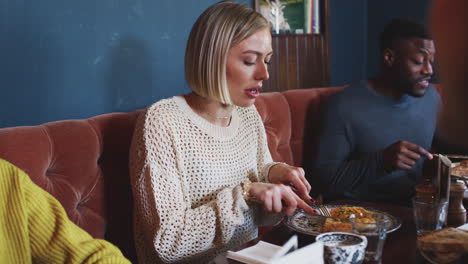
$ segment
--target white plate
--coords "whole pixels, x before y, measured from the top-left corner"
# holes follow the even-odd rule
[[[300,233],[311,235],[315,236],[321,234],[321,230],[324,223],[324,217],[319,217],[306,213],[302,211],[298,211],[293,216],[286,217],[285,222],[286,226]],[[347,205],[323,205],[330,210],[337,207],[344,207],[342,206],[351,207],[361,207],[367,210],[372,213],[381,215],[390,220],[390,226],[387,232],[388,233],[395,231],[401,227],[401,221],[400,219],[385,212],[381,211],[368,207],[363,206]],[[314,206],[311,207],[314,208]]]

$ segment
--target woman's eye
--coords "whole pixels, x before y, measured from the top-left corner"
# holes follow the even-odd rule
[[[248,61],[244,61],[244,64],[247,65],[253,65],[256,63],[254,62]]]
[[[270,65],[271,63],[271,61],[269,59],[268,61],[264,61],[265,64]]]

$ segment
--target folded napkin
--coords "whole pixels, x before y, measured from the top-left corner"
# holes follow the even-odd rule
[[[273,260],[273,261],[268,264],[292,264],[290,263],[299,264],[324,264],[324,246],[322,242],[316,242],[304,247],[283,256]]]
[[[252,264],[266,264],[270,262],[281,249],[283,247],[276,245],[272,244],[263,241],[259,241],[256,245],[240,250],[236,252],[232,251],[227,251],[227,257],[231,259],[245,263]]]
[[[457,228],[461,230],[468,231],[468,223],[466,224],[465,224],[461,226],[457,227]]]
[[[301,264],[310,263],[319,264],[323,263],[323,244],[319,242],[314,243],[310,245],[297,250],[297,236],[293,236],[282,246],[278,246],[260,240],[256,245],[240,250],[236,252],[232,251],[227,251],[227,258],[229,258],[241,262],[249,264],[281,264],[292,263]]]

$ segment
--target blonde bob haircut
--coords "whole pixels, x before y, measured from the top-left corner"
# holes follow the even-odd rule
[[[227,82],[226,73],[226,69],[227,59],[230,48],[262,29],[269,29],[269,25],[266,19],[261,15],[252,9],[244,5],[230,1],[224,1],[213,5],[203,12],[192,27],[187,44],[185,58],[185,74],[186,80],[191,90],[198,95],[219,101],[224,104],[232,104]]]

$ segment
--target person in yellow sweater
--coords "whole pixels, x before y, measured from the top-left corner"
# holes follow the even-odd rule
[[[69,220],[63,207],[54,197],[33,183],[26,173],[7,161],[0,159],[0,263],[110,263],[114,264],[123,263],[130,263],[122,254],[118,248],[106,241],[93,238],[86,232]]]

